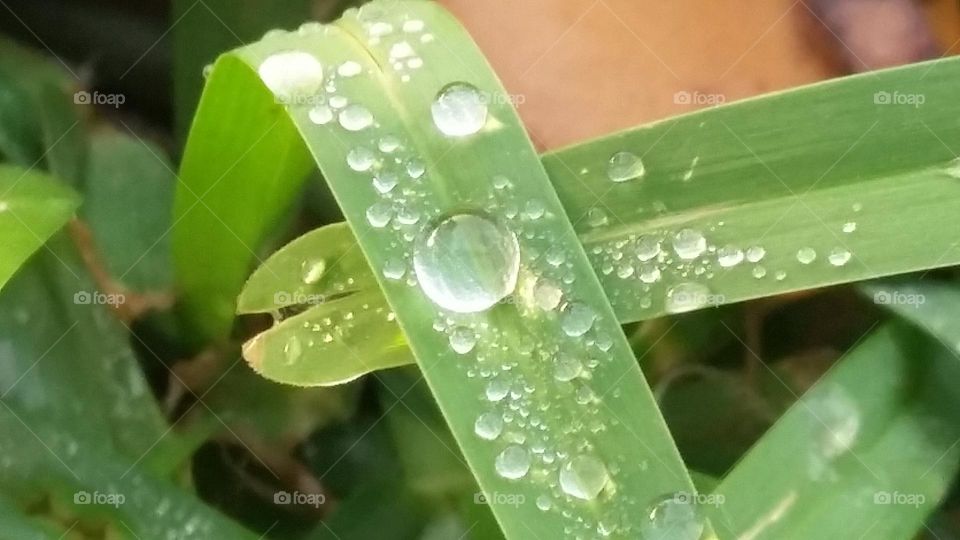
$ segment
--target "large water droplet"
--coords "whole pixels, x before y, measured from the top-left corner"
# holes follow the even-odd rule
[[[667,293],[665,306],[668,313],[682,313],[691,311],[705,306],[710,304],[712,299],[711,293],[708,287],[700,283],[692,282],[688,282],[679,284],[671,288]]]
[[[524,477],[530,468],[531,460],[529,452],[521,446],[517,445],[510,445],[499,454],[495,460],[495,468],[498,474],[504,478],[509,479],[518,479]]]
[[[503,377],[496,377],[488,382],[485,392],[486,398],[491,402],[498,402],[506,397],[510,390],[510,384],[508,380]]]
[[[494,440],[500,436],[503,428],[503,422],[502,415],[494,412],[486,412],[477,417],[474,427],[474,431],[477,436],[486,440]]]
[[[698,540],[703,533],[705,526],[704,521],[695,505],[693,497],[688,494],[680,493],[668,496],[653,504],[648,511],[647,520],[641,527],[642,537],[646,540]]]
[[[488,309],[513,292],[516,286],[520,262],[518,241],[515,234],[503,225],[477,214],[459,214],[443,220],[417,242],[414,249],[414,269],[424,293],[436,304],[445,309],[459,313],[469,313],[480,312]]]
[[[373,116],[367,108],[357,104],[351,104],[342,110],[339,114],[339,122],[342,127],[349,131],[360,131],[372,125],[373,121]]]
[[[727,268],[735,266],[743,260],[744,256],[743,252],[735,246],[728,245],[721,248],[717,251],[717,256],[718,264],[722,267]]]
[[[759,246],[753,246],[748,248],[746,252],[746,259],[752,263],[756,263],[762,260],[766,256],[766,251],[763,247]]]
[[[609,480],[609,473],[603,462],[595,457],[587,455],[581,455],[574,458],[562,465],[559,476],[559,481],[561,488],[566,494],[584,500],[592,500],[597,497]]]
[[[554,371],[554,378],[559,381],[563,382],[567,382],[572,380],[579,376],[583,370],[583,365],[575,356],[562,352],[556,360]]]
[[[455,137],[461,137],[477,133],[486,123],[488,115],[488,109],[486,101],[480,91],[475,87],[466,83],[459,82],[448,85],[440,91],[431,107],[432,116],[435,125],[445,135]]]
[[[312,285],[318,282],[321,278],[326,269],[326,262],[322,259],[311,261],[304,261],[301,267],[302,269],[302,279],[305,285]]]
[[[628,151],[622,151],[615,154],[609,159],[607,173],[610,180],[617,183],[624,182],[637,178],[641,178],[645,173],[645,167],[640,157]]]
[[[467,327],[459,326],[453,329],[449,336],[449,342],[452,349],[459,354],[466,354],[473,350],[477,341],[477,337],[474,331]]]
[[[577,302],[573,302],[564,309],[561,322],[561,326],[565,334],[571,337],[577,337],[586,333],[593,326],[596,316],[592,308],[585,304]]]
[[[673,247],[675,252],[681,259],[688,260],[697,259],[706,249],[706,241],[703,235],[698,231],[691,229],[683,229],[676,234],[673,239]]]
[[[265,59],[258,67],[258,73],[262,81],[274,94],[281,103],[289,105],[307,104],[321,88],[323,84],[323,69],[321,63],[311,54],[301,51],[286,51],[274,54]]]
[[[398,178],[396,174],[388,172],[380,172],[374,177],[373,184],[374,188],[381,194],[385,194],[394,189],[398,182]]]

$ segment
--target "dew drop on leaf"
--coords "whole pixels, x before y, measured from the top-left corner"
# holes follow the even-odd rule
[[[561,326],[565,334],[571,337],[577,337],[586,333],[593,326],[596,316],[592,308],[583,303],[575,302],[568,305],[564,310],[561,321]]]
[[[608,162],[607,175],[610,180],[617,183],[624,182],[643,177],[645,173],[645,167],[641,158],[630,152],[626,151],[620,151],[611,156]]]
[[[531,462],[530,454],[526,449],[518,445],[510,445],[501,452],[495,459],[495,469],[500,476],[507,479],[519,479],[525,476],[529,470]]]
[[[480,91],[475,87],[467,83],[459,82],[445,86],[436,97],[431,107],[431,111],[434,123],[442,134],[453,137],[463,137],[477,133],[486,123],[488,115],[488,109],[486,101]]]
[[[449,344],[454,351],[459,354],[466,354],[473,350],[477,341],[477,337],[474,331],[469,328],[462,326],[458,326],[453,329],[449,336]]]
[[[817,255],[815,250],[809,247],[806,247],[799,249],[796,255],[797,260],[802,264],[807,265],[812,263],[816,259]]]
[[[264,83],[282,103],[290,105],[301,103],[305,103],[321,89],[324,81],[322,65],[313,55],[302,51],[286,51],[273,54],[264,60],[258,67],[258,74]]]
[[[343,109],[339,114],[339,122],[342,127],[349,131],[360,131],[372,125],[373,121],[373,117],[369,110],[362,106],[357,104],[352,104]]]
[[[477,436],[485,440],[496,440],[500,435],[503,428],[503,422],[502,415],[494,412],[487,412],[478,416],[475,422],[474,431]]]
[[[458,313],[472,313],[485,311],[513,292],[516,287],[520,264],[519,247],[516,235],[505,226],[481,215],[464,213],[444,219],[418,240],[414,248],[414,268],[422,289],[429,299],[442,308]]]
[[[565,463],[560,469],[559,478],[560,486],[564,493],[582,500],[593,500],[598,496],[609,480],[609,473],[603,462],[595,457],[587,455],[581,455],[573,458]]]

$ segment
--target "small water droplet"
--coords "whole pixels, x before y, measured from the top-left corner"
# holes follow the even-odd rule
[[[414,266],[417,277],[424,292],[433,302],[443,308],[459,313],[469,313],[485,311],[513,292],[516,286],[519,270],[519,246],[516,235],[505,226],[480,215],[466,213],[456,215],[443,220],[417,242],[414,249]]]
[[[556,360],[554,370],[554,377],[557,381],[564,382],[570,381],[578,377],[583,372],[583,365],[577,358],[572,355],[565,353],[561,353]]]
[[[831,265],[839,267],[845,265],[851,258],[851,253],[847,250],[843,248],[837,247],[832,250],[828,256],[828,260]]]
[[[624,182],[638,178],[642,178],[645,173],[645,167],[641,158],[630,152],[626,151],[616,152],[608,161],[607,174],[610,180],[617,183]]]
[[[302,345],[299,339],[295,335],[291,335],[285,344],[283,350],[285,358],[287,364],[291,364],[297,361],[302,356]]]
[[[475,87],[467,83],[457,82],[444,87],[439,93],[431,106],[431,110],[434,123],[441,133],[453,137],[463,137],[477,133],[486,123],[488,115],[488,109],[486,101],[480,91]]]
[[[385,194],[393,190],[398,183],[398,179],[397,175],[389,172],[380,172],[374,177],[373,182],[374,187],[380,194]]]
[[[477,341],[477,337],[474,331],[469,328],[462,326],[458,326],[453,329],[449,336],[449,342],[452,349],[459,354],[466,354],[473,350]]]
[[[503,420],[502,415],[494,412],[487,412],[478,416],[475,422],[474,431],[477,436],[485,440],[494,440],[498,438],[502,432],[503,426]]]
[[[693,497],[689,494],[679,493],[661,498],[648,509],[647,520],[641,528],[642,537],[646,540],[696,540],[702,537],[705,526],[705,521],[696,507]]]
[[[539,495],[536,500],[536,507],[542,511],[549,511],[552,507],[552,501],[548,496],[544,495]]]
[[[373,166],[375,162],[375,154],[369,149],[365,147],[358,147],[349,151],[347,157],[347,163],[350,168],[357,172],[364,172],[370,170]]]
[[[392,25],[388,23],[382,21],[378,21],[371,24],[368,28],[368,35],[372,37],[382,37],[391,34],[394,30]]]
[[[646,263],[640,266],[639,279],[644,283],[649,284],[655,283],[659,281],[661,277],[661,270],[656,264],[650,263]]]
[[[808,247],[803,248],[799,249],[796,255],[797,260],[802,264],[807,265],[811,263],[816,259],[817,255],[815,250]]]
[[[321,104],[313,107],[308,114],[310,121],[317,125],[326,125],[333,119],[334,115],[332,109],[326,105]]]
[[[390,204],[382,201],[373,204],[367,209],[366,214],[367,219],[370,225],[376,228],[382,228],[389,224],[392,217],[392,208]]]
[[[688,260],[697,259],[706,249],[706,241],[703,235],[698,231],[688,228],[680,231],[673,237],[673,247],[675,252],[681,259]]]
[[[650,235],[643,235],[638,238],[636,246],[636,256],[641,261],[648,261],[658,256],[661,251],[661,244],[659,239]]]
[[[609,473],[603,462],[595,457],[587,455],[580,455],[566,462],[561,468],[559,475],[560,486],[564,493],[582,500],[593,500],[598,496],[609,480]]]
[[[512,480],[519,479],[525,476],[529,470],[531,462],[530,454],[526,449],[518,445],[511,445],[506,448],[496,457],[495,464],[495,468],[497,472],[501,477]]]
[[[389,51],[390,60],[394,60],[412,57],[416,54],[409,42],[405,41],[401,41],[392,45]]]
[[[408,175],[411,179],[417,179],[423,176],[426,170],[425,165],[420,161],[416,159],[410,159],[406,164],[405,168]]]
[[[855,222],[848,222],[843,225],[842,230],[845,233],[851,233],[856,231],[857,227],[857,223]]]
[[[744,255],[742,251],[735,246],[728,245],[721,248],[717,251],[717,259],[718,263],[721,267],[728,268],[735,266],[744,260]]]
[[[700,283],[692,282],[685,282],[677,285],[669,289],[666,296],[665,306],[668,313],[683,313],[695,310],[708,305],[712,303],[713,297],[708,287]]]
[[[354,61],[346,61],[338,66],[337,73],[341,76],[347,78],[355,76],[361,73],[363,67],[358,63]]]
[[[539,280],[535,286],[534,291],[534,301],[538,307],[546,311],[550,311],[556,308],[559,304],[562,298],[562,292],[560,288],[546,280]]]
[[[418,33],[424,30],[425,25],[423,21],[415,19],[410,19],[412,20],[405,21],[402,26],[403,31],[407,33]]]
[[[752,263],[756,263],[760,261],[765,257],[766,251],[763,247],[759,246],[751,246],[746,252],[746,259]]]
[[[400,141],[396,136],[388,135],[381,138],[378,143],[378,149],[385,153],[392,153],[398,149],[401,145]]]
[[[761,279],[765,277],[767,273],[766,268],[760,265],[758,265],[753,268],[752,273],[753,277],[757,279]]]
[[[330,106],[334,109],[341,109],[347,106],[349,102],[347,98],[343,96],[338,95],[334,95],[329,98],[328,102]]]
[[[273,54],[264,60],[258,67],[258,73],[262,81],[274,94],[281,103],[288,105],[304,104],[322,88],[324,78],[322,65],[313,55],[302,51],[286,51]]]
[[[545,212],[545,208],[542,202],[537,199],[531,199],[525,203],[523,215],[528,219],[532,220],[536,220],[542,217]]]
[[[561,322],[561,326],[565,334],[571,337],[577,337],[586,333],[593,326],[596,316],[592,308],[585,304],[577,302],[572,302],[564,310]]]
[[[373,116],[367,108],[357,104],[351,104],[342,110],[339,114],[339,122],[342,127],[349,131],[360,131],[372,125],[373,121]]]
[[[485,392],[486,399],[491,402],[498,402],[506,397],[510,390],[510,382],[503,377],[496,377],[488,382]]]
[[[302,272],[301,274],[303,283],[309,285],[313,285],[320,281],[326,269],[326,262],[322,258],[317,260],[309,261],[304,261],[301,266]]]
[[[588,225],[593,228],[601,227],[607,225],[609,221],[605,211],[597,206],[588,210],[587,219]]]
[[[406,266],[402,260],[398,259],[390,259],[385,262],[383,269],[383,273],[386,278],[393,280],[398,280],[402,279],[406,272]]]
[[[775,277],[776,281],[782,281],[787,277],[787,273],[786,272],[781,270],[781,271],[776,272]]]

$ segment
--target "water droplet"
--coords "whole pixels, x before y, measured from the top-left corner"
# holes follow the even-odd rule
[[[787,274],[786,272],[781,270],[781,271],[776,272],[775,277],[776,281],[782,281],[787,278]]]
[[[640,157],[628,151],[622,151],[612,155],[608,162],[607,175],[611,181],[619,183],[643,177],[645,173],[645,167]]]
[[[766,251],[763,247],[759,246],[751,246],[746,252],[746,259],[752,263],[756,263],[760,261],[765,257]]]
[[[473,350],[477,341],[477,337],[474,331],[469,328],[462,326],[458,326],[453,329],[449,336],[449,342],[452,349],[459,354],[466,354]]]
[[[402,260],[398,259],[390,259],[384,263],[383,273],[386,278],[393,280],[400,280],[406,274],[406,266]]]
[[[292,364],[300,358],[302,354],[302,345],[299,339],[295,335],[291,335],[285,344],[283,351],[287,364]]]
[[[339,122],[342,127],[349,131],[360,131],[372,125],[373,121],[373,117],[369,110],[362,106],[357,104],[352,104],[343,109],[339,115]]]
[[[354,61],[346,61],[338,66],[337,73],[341,76],[347,78],[355,76],[362,72],[362,66],[358,63]]]
[[[645,235],[638,238],[636,246],[636,256],[641,261],[648,261],[658,256],[661,251],[661,244],[659,239],[650,235]]]
[[[349,151],[347,157],[347,163],[350,168],[357,172],[364,172],[371,169],[375,162],[375,154],[369,149],[365,147],[358,147]]]
[[[509,381],[502,377],[499,377],[492,379],[488,382],[485,392],[486,398],[491,402],[498,402],[506,397],[510,390],[510,385]]]
[[[397,150],[400,146],[400,141],[396,136],[388,135],[381,138],[378,144],[379,150],[385,153],[392,153]]]
[[[321,104],[313,107],[308,114],[309,118],[314,124],[321,125],[328,124],[333,118],[333,111],[329,106]]]
[[[391,191],[398,183],[398,179],[397,175],[389,172],[380,172],[374,177],[373,182],[374,187],[380,194],[385,194]]]
[[[480,215],[464,213],[443,220],[417,242],[414,249],[414,266],[417,277],[424,292],[433,302],[443,308],[459,313],[469,313],[485,311],[514,291],[519,273],[519,245],[515,234],[504,226]]]
[[[519,479],[525,476],[529,470],[531,462],[530,454],[526,449],[518,445],[510,445],[501,452],[497,457],[495,461],[495,468],[497,472],[501,477],[512,480]]]
[[[559,476],[559,482],[562,490],[569,495],[584,500],[593,500],[598,496],[609,480],[608,470],[602,461],[592,456],[586,455],[580,455],[566,462],[561,468]]]
[[[542,202],[537,199],[531,199],[526,202],[524,208],[524,216],[531,220],[536,220],[542,217],[545,212],[545,208]]]
[[[322,277],[326,269],[326,262],[322,259],[311,261],[304,261],[301,266],[302,270],[301,276],[304,284],[311,285],[316,284]]]
[[[851,233],[857,230],[857,223],[855,222],[848,222],[843,225],[842,230],[845,233]]]
[[[426,170],[425,165],[420,161],[416,159],[412,159],[407,162],[405,169],[409,177],[413,179],[417,179],[423,176]]]
[[[661,269],[655,264],[647,263],[640,266],[639,279],[644,283],[649,284],[655,283],[661,279]]]
[[[609,221],[605,211],[603,209],[595,207],[589,210],[587,216],[587,222],[590,227],[595,228],[607,225]]]
[[[389,224],[392,217],[392,208],[389,203],[381,201],[372,205],[367,209],[366,214],[367,219],[370,225],[376,228],[382,228]]]
[[[556,360],[554,371],[554,378],[559,381],[564,382],[570,381],[578,377],[583,372],[583,365],[577,358],[569,354],[561,353]]]
[[[407,33],[417,33],[423,31],[425,26],[423,21],[421,20],[412,19],[404,22],[402,26],[403,31]]]
[[[732,245],[728,245],[721,248],[717,251],[717,257],[718,263],[721,267],[728,268],[735,266],[744,260],[744,254],[740,249]]]
[[[698,231],[691,229],[683,229],[676,234],[673,239],[673,247],[675,252],[681,259],[688,260],[697,259],[706,249],[706,241],[703,235]]]
[[[634,273],[634,269],[632,265],[628,263],[624,263],[617,267],[617,276],[622,279],[626,279],[631,277]]]
[[[389,55],[392,60],[407,58],[414,56],[416,53],[407,41],[401,41],[392,45],[389,51]]]
[[[564,310],[561,322],[561,326],[565,334],[571,337],[577,337],[586,333],[593,326],[596,316],[592,308],[585,304],[577,302],[573,302],[567,306]]]
[[[453,137],[461,137],[471,135],[478,132],[486,123],[488,115],[488,109],[486,101],[480,91],[475,87],[466,83],[459,82],[448,85],[440,91],[431,107],[432,116],[435,125],[443,134]]]
[[[503,426],[503,422],[502,415],[492,412],[487,412],[478,416],[475,422],[474,431],[477,436],[485,440],[494,440],[498,438],[502,432]]]
[[[552,507],[552,501],[548,496],[544,495],[539,495],[536,500],[536,507],[542,511],[549,511]]]
[[[349,102],[347,98],[343,96],[336,95],[330,97],[328,101],[329,105],[334,109],[341,109],[345,107]]]
[[[757,279],[761,279],[766,276],[767,272],[766,268],[759,265],[753,268],[752,273],[753,277]]]
[[[546,251],[545,258],[546,262],[552,266],[558,267],[564,263],[566,259],[566,254],[562,245],[553,245]]]
[[[559,304],[562,298],[562,292],[560,288],[553,284],[545,280],[539,280],[534,289],[534,300],[537,306],[543,310],[550,311],[556,308]]]
[[[809,247],[806,247],[799,249],[796,255],[797,260],[802,264],[807,265],[811,263],[816,259],[817,255],[815,250]]]
[[[665,306],[668,313],[682,313],[692,311],[710,304],[712,300],[711,292],[707,286],[699,283],[691,282],[685,282],[677,285],[669,289],[666,296],[666,302]]]
[[[392,25],[385,22],[379,21],[371,24],[368,28],[368,35],[372,37],[382,37],[391,34],[394,30]]]
[[[839,267],[847,264],[851,258],[851,253],[845,249],[838,247],[832,250],[828,256],[828,260],[831,265]]]
[[[264,60],[258,67],[258,73],[262,81],[274,94],[281,103],[289,105],[306,104],[321,88],[323,84],[323,69],[321,63],[311,54],[301,51],[286,51],[273,54]]]
[[[695,505],[693,497],[684,492],[664,497],[649,508],[646,521],[641,528],[642,537],[646,540],[697,540],[702,536],[705,526],[704,520]]]

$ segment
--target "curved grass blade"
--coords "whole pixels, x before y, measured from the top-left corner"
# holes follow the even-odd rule
[[[426,1],[374,4],[334,26],[275,36],[219,59],[206,92],[214,92],[217,77],[232,81],[230,91],[247,88],[258,71],[288,109],[268,99],[277,116],[288,111],[330,184],[373,267],[390,269],[375,274],[412,345],[422,371],[485,494],[514,493],[528,502],[519,506],[493,505],[494,512],[508,537],[560,537],[568,533],[597,534],[598,529],[630,535],[647,526],[646,509],[659,496],[694,490],[627,343],[531,145],[507,100],[479,98],[490,111],[484,130],[462,141],[444,137],[431,122],[431,102],[448,83],[465,80],[476,89],[451,99],[472,101],[476,90],[494,97],[503,92],[476,48],[451,17]],[[493,269],[519,273],[517,301],[461,314],[459,300],[426,296],[410,266],[411,243],[447,216],[467,208],[472,212],[451,225],[467,227],[464,242],[477,258],[449,271],[488,276],[482,263],[503,257]],[[344,96],[349,102],[337,119],[327,124],[325,103],[315,110],[317,94]],[[369,182],[373,173],[405,175],[397,192],[387,197]],[[474,424],[485,412],[499,416],[504,424],[497,435],[476,436]],[[199,126],[221,122],[235,132],[240,129],[230,115],[206,119],[201,103]],[[471,231],[501,242],[501,252],[489,251],[491,244],[475,245]],[[190,148],[192,163],[214,161],[218,153]],[[514,179],[512,189],[496,189],[492,177],[507,174]],[[470,347],[449,345],[451,332],[471,342]],[[523,204],[522,214],[499,210],[503,203]],[[417,272],[421,280],[446,270],[437,266]],[[396,227],[385,227],[380,212],[394,213]],[[284,357],[297,362],[296,346],[289,347]],[[328,77],[319,84],[317,61]],[[559,367],[560,352],[572,356]],[[457,275],[436,275],[436,279],[457,279]],[[265,97],[252,91],[250,101]],[[385,23],[395,30],[387,36]],[[443,260],[424,263],[443,266]]]
[[[753,539],[860,538],[911,538],[947,492],[958,468],[960,429],[960,396],[954,383],[960,376],[960,363],[953,353],[911,326],[899,323],[886,325],[865,340],[796,403],[726,477],[713,494],[712,521],[722,537]]]
[[[72,190],[45,174],[10,166],[0,166],[0,237],[2,241],[0,248],[0,288],[6,283],[18,268],[58,230],[62,227],[74,213],[79,203],[79,198]]]

